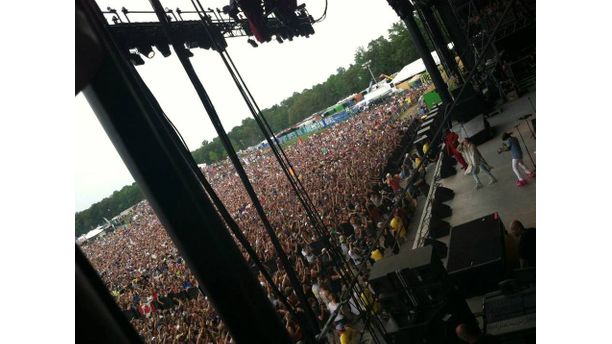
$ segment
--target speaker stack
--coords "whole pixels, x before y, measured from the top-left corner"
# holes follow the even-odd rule
[[[443,203],[454,198],[454,191],[448,188],[438,186],[434,194],[431,207],[431,216],[428,233],[430,238],[437,239],[449,235],[451,227],[449,223],[443,220],[444,219],[452,215],[452,209],[447,205]]]
[[[447,268],[449,275],[457,284],[466,296],[480,295],[497,289],[498,283],[504,279],[505,275],[504,234],[505,230],[502,222],[497,213],[494,213],[454,227],[450,235]]]
[[[447,152],[443,152],[442,162],[441,167],[440,174],[440,178],[444,179],[454,175],[458,172],[457,171],[455,166],[456,164],[456,160],[447,154]]]
[[[389,335],[390,342],[397,343],[409,342],[416,343],[450,343],[458,341],[453,330],[459,323],[475,323],[475,319],[463,297],[458,294],[433,246],[426,246],[412,250],[405,250],[396,255],[385,258],[375,263],[370,272],[369,281],[376,294],[380,304],[391,317],[384,327]]]

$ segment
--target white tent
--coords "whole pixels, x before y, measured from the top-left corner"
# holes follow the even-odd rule
[[[391,93],[392,93],[393,89],[387,82],[377,85],[377,88],[372,90],[369,92],[364,96],[364,100],[366,101],[366,104],[370,104],[371,102],[375,100],[383,97]]]
[[[426,68],[424,64],[422,59],[418,59],[402,68],[391,82],[392,84],[396,85],[402,82],[411,78],[416,75],[426,71]],[[440,60],[436,52],[431,52],[432,56],[437,66],[440,64]]]
[[[423,59],[419,59],[402,68],[396,75],[391,82],[394,86],[405,81],[416,75],[426,71],[426,68],[422,60]],[[437,66],[440,64],[440,59],[435,51],[432,51],[431,54]],[[452,49],[453,46],[451,42],[448,45],[449,49]]]
[[[90,231],[86,234],[85,235],[85,240],[88,240],[98,235],[103,231],[102,227],[97,227],[97,228]]]

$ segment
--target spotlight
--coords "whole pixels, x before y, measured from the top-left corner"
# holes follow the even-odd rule
[[[248,39],[247,42],[252,46],[256,48],[257,46],[258,48],[258,44],[252,39]]]
[[[160,45],[155,45],[155,46],[160,53],[165,57],[167,57],[171,55],[170,47],[166,44],[158,44]]]
[[[152,48],[151,46],[145,45],[146,46],[141,46],[137,47],[138,52],[143,55],[150,59],[154,57],[155,53]]]
[[[138,54],[134,53],[130,53],[129,56],[130,61],[136,66],[142,65],[145,63],[141,56]]]
[[[282,38],[281,37],[277,35],[276,38],[276,39],[280,45],[281,44],[284,42]]]

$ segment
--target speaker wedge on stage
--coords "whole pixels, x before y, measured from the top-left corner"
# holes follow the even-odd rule
[[[432,217],[437,217],[435,218],[441,219],[449,217],[452,215],[452,209],[447,205],[438,200],[434,200],[432,203],[431,209]]]
[[[432,217],[429,224],[429,237],[436,239],[449,235],[451,226],[448,222],[438,219],[440,218]]]
[[[441,202],[445,202],[453,199],[455,195],[454,191],[451,189],[442,186],[438,186],[436,190],[435,189],[434,198],[435,200]]]

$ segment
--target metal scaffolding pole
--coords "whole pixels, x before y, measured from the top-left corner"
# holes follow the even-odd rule
[[[452,55],[445,41],[441,30],[431,8],[426,6],[418,6],[420,17],[423,22],[425,27],[429,29],[431,40],[436,48],[436,49],[441,60],[449,71],[450,72],[449,76],[455,76],[459,82],[461,79],[461,75],[455,60]]]
[[[83,92],[107,134],[131,173],[182,255],[204,291],[220,315],[236,342],[291,343],[290,338],[280,319],[209,200],[189,161],[181,152],[176,133],[168,130],[163,118],[152,107],[139,83],[140,78],[126,57],[114,43],[97,6],[93,0],[79,0],[76,5],[86,14],[87,21],[99,44],[104,57],[94,76],[89,81]]]
[[[475,63],[475,58],[467,37],[456,18],[448,0],[436,0],[434,5],[450,37],[454,44],[454,48],[457,52],[463,63],[466,70],[472,70]]]
[[[452,102],[452,98],[449,93],[447,84],[445,83],[427,46],[414,18],[414,6],[407,0],[387,0],[390,5],[396,12],[406,25],[416,49],[418,53],[421,57],[429,74],[431,77],[437,92],[440,96],[444,104],[447,105]]]

